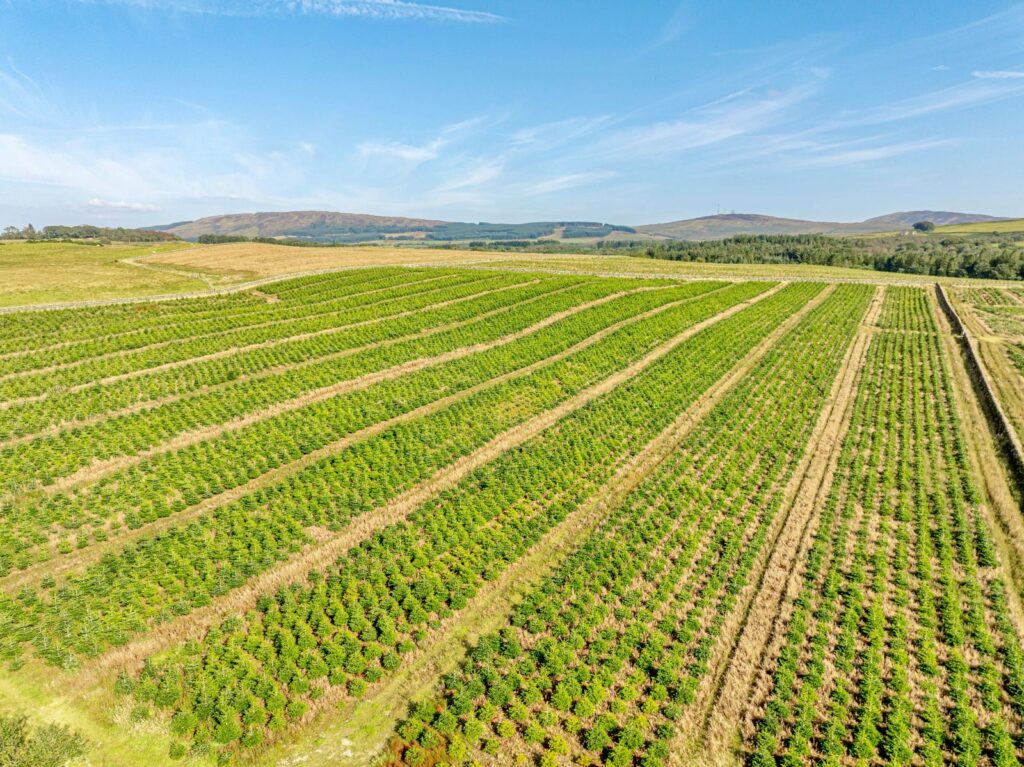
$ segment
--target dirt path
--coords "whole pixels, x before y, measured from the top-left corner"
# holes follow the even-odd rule
[[[828,494],[855,399],[856,385],[881,308],[884,288],[879,287],[856,336],[847,353],[826,404],[814,428],[805,453],[782,494],[788,500],[786,514],[780,515],[774,535],[768,537],[774,544],[765,547],[766,562],[757,583],[746,586],[746,608],[734,610],[735,619],[725,625],[710,664],[710,674],[703,679],[680,727],[673,751],[673,763],[718,765],[736,762],[730,752],[757,673],[765,667],[767,649],[773,634],[781,635],[785,622],[778,619],[786,600],[794,597],[801,585],[799,565],[805,557],[815,532],[815,512]]]
[[[933,313],[937,320],[945,353],[950,369],[950,376],[973,476],[987,501],[982,508],[999,554],[999,560],[1005,582],[1014,586],[1007,590],[1007,601],[1019,635],[1024,639],[1024,500],[1016,498],[987,419],[977,398],[961,347],[945,315],[933,301]],[[965,313],[958,307],[962,321],[969,322],[963,319]]]
[[[346,551],[387,526],[402,520],[422,504],[455,485],[477,468],[538,435],[574,411],[614,389],[663,357],[692,336],[781,290],[785,284],[781,283],[688,328],[634,362],[555,407],[530,419],[503,433],[478,449],[436,472],[430,479],[403,493],[377,509],[353,520],[340,532],[323,536],[321,540],[289,559],[252,578],[243,586],[180,619],[160,626],[122,648],[116,649],[99,658],[86,669],[83,679],[110,668],[135,667],[146,657],[173,644],[197,637],[228,614],[243,612],[253,606],[261,595],[273,592],[284,585],[302,578],[311,570],[329,567]]]
[[[274,747],[270,755],[278,765],[302,764],[308,767],[366,765],[384,747],[396,723],[407,713],[409,706],[433,693],[440,677],[457,666],[472,641],[503,626],[515,602],[552,572],[639,484],[657,468],[785,334],[834,291],[830,285],[772,331],[633,458],[622,465],[604,487],[549,532],[529,552],[506,569],[501,577],[484,585],[465,608],[443,622],[425,646],[368,697],[348,705],[339,713],[322,716],[317,723],[315,734],[299,730],[292,739]]]
[[[961,299],[958,291],[945,290],[946,296],[975,342],[979,355],[988,375],[989,382],[1006,414],[1014,433],[1010,437],[1021,446],[1021,435],[1024,431],[1024,377],[1009,357],[1006,346],[1016,340],[1011,336],[993,335],[984,325],[973,308]]]

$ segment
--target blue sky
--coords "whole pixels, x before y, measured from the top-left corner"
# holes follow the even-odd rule
[[[145,225],[220,213],[262,210],[322,209],[477,221],[581,219],[640,224],[733,210],[829,220],[855,220],[896,210],[930,208],[1024,216],[1024,4],[908,0],[898,3],[833,0],[827,3],[648,0],[439,0],[443,5],[394,0],[0,0],[0,225],[70,223]]]

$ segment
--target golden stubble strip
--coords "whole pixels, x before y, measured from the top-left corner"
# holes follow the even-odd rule
[[[716,644],[708,675],[703,677],[673,746],[672,764],[685,765],[712,765],[733,764],[737,761],[731,750],[758,673],[764,671],[770,645],[784,635],[786,606],[793,602],[802,584],[801,571],[816,532],[817,512],[829,494],[856,397],[857,383],[881,309],[885,287],[879,286],[843,361],[829,397],[815,425],[806,450],[784,490],[786,513],[780,514],[761,560],[760,577],[741,591],[740,603],[747,606],[734,610]]]

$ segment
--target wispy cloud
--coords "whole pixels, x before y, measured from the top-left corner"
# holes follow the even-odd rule
[[[928,140],[901,142],[875,146],[845,149],[825,147],[816,148],[796,160],[796,164],[808,167],[819,166],[842,166],[866,164],[922,151],[950,147],[958,142],[946,139]]]
[[[43,89],[37,81],[22,72],[9,61],[7,70],[0,68],[0,113],[16,118],[41,122],[50,121],[53,116],[53,111],[44,93]]]
[[[688,0],[684,0],[662,26],[657,35],[646,50],[652,50],[662,47],[671,43],[692,27],[694,23],[694,13],[693,3]]]
[[[882,106],[847,112],[824,124],[822,128],[831,129],[875,125],[904,121],[937,113],[978,106],[1007,99],[1024,93],[1024,82],[1004,82],[1013,78],[977,78],[973,80],[946,88],[929,92],[898,102]]]
[[[436,191],[440,193],[464,190],[481,186],[501,176],[505,167],[505,160],[501,158],[490,160],[478,161],[468,170],[457,175],[453,178],[436,187]]]
[[[122,201],[115,201],[98,198],[91,198],[84,203],[86,207],[94,209],[107,209],[112,210],[135,211],[141,212],[146,211],[155,211],[159,210],[158,206],[148,203]]]
[[[358,17],[380,20],[402,20],[489,24],[505,21],[504,17],[489,12],[472,10],[400,0],[78,0],[83,3],[131,6],[137,8],[170,10],[188,13],[243,17],[258,17],[295,15],[337,17]]]
[[[764,129],[786,116],[790,109],[811,97],[818,89],[817,83],[810,83],[785,90],[768,90],[760,93],[740,92],[692,110],[679,119],[620,129],[596,145],[596,154],[617,157],[639,157],[671,154],[716,144]]]
[[[479,127],[491,120],[486,116],[480,116],[445,125],[433,139],[421,144],[414,144],[388,139],[369,139],[358,144],[356,150],[363,159],[380,158],[404,163],[414,167],[439,157],[443,149],[460,140],[464,139]]]
[[[566,174],[531,185],[525,190],[527,194],[541,195],[589,185],[615,177],[617,173],[610,171],[595,171]]]
[[[380,157],[399,160],[415,164],[419,164],[436,158],[444,143],[441,139],[436,139],[427,144],[419,146],[411,145],[395,141],[368,140],[361,143],[356,147],[359,154],[365,158],[374,157]]]
[[[992,79],[999,80],[1024,79],[1024,71],[1010,70],[977,70],[972,72],[973,77],[979,79]]]

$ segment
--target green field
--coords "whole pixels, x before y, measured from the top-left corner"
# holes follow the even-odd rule
[[[941,226],[935,229],[933,233],[965,234],[1010,233],[1024,233],[1024,218],[1001,221],[985,222],[966,224],[961,224]]]
[[[380,266],[298,277],[218,296],[0,315],[0,515],[0,710],[71,726],[91,741],[83,764],[302,765],[819,763],[898,762],[917,752],[938,763],[969,752],[988,765],[1015,762],[1024,720],[1024,638],[1015,612],[1024,591],[1024,527],[951,333],[929,288],[813,279],[816,269],[750,279],[728,269],[704,269],[699,280],[586,274],[598,265],[669,267],[677,278],[696,265],[643,260],[562,258],[460,266]],[[1017,305],[1015,295],[988,286],[964,292],[980,305]]]
[[[206,290],[210,285],[200,277],[134,266],[121,262],[126,259],[190,248],[188,243],[111,244],[102,246],[86,242],[75,244],[55,242],[0,241],[0,307],[138,297]]]

